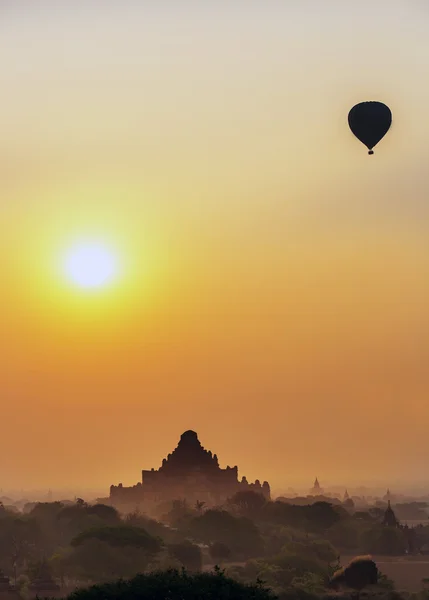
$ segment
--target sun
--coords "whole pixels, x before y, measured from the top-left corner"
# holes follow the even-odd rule
[[[64,270],[67,277],[72,283],[80,287],[89,289],[103,287],[111,283],[118,274],[118,268],[117,259],[112,251],[102,244],[94,242],[76,244],[66,253],[64,263]]]

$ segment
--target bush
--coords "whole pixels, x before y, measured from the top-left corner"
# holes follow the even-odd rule
[[[70,595],[68,600],[141,600],[145,599],[156,600],[176,599],[185,600],[276,600],[271,591],[260,584],[252,585],[240,583],[228,577],[222,571],[217,570],[213,573],[205,573],[190,575],[183,571],[171,570],[163,572],[158,572],[146,575],[140,575],[128,581],[120,580],[114,583],[93,586],[86,589],[80,589]]]
[[[364,556],[360,557],[357,557],[350,562],[348,566],[337,571],[330,580],[331,587],[337,588],[344,587],[360,590],[369,585],[376,585],[378,582],[378,570],[374,561],[369,556]]]

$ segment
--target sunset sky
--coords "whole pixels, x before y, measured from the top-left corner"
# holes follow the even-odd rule
[[[429,6],[427,0],[193,0],[0,0],[0,267],[1,271],[0,372],[2,407],[0,489],[89,487],[107,491],[110,483],[136,484],[143,468],[158,467],[186,429],[196,429],[204,446],[217,453],[222,466],[238,464],[241,475],[270,481],[274,487],[309,486],[315,478],[338,484],[420,482],[429,489],[427,427],[429,416]],[[393,127],[371,157],[348,129],[347,114],[354,103],[380,99],[392,108]],[[78,287],[64,267],[65,256],[83,243],[98,244],[113,256],[117,270],[107,285],[92,289]]]

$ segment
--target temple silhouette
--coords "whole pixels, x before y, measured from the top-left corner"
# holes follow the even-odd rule
[[[324,492],[324,491],[319,482],[317,476],[316,478],[312,488],[310,490],[309,494],[312,496],[321,496]]]
[[[185,500],[190,503],[203,502],[208,506],[215,506],[223,503],[238,491],[255,491],[270,499],[270,486],[265,480],[262,485],[258,479],[253,483],[249,483],[245,477],[238,481],[238,466],[221,468],[217,456],[202,446],[196,432],[190,430],[183,433],[175,450],[164,459],[160,469],[142,470],[142,481],[131,487],[125,487],[121,484],[110,486],[110,502],[115,505],[143,505],[144,510],[151,510],[161,503],[176,500]]]

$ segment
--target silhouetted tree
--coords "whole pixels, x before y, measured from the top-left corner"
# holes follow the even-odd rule
[[[155,555],[149,553],[143,548],[132,546],[117,546],[92,538],[79,545],[72,548],[71,552],[64,555],[56,565],[57,571],[61,571],[69,578],[77,581],[100,582],[111,581],[118,578],[129,578],[150,568]]]
[[[162,542],[142,529],[123,524],[115,527],[103,527],[82,532],[71,541],[72,551],[57,557],[56,566],[57,571],[68,574],[68,576],[79,580],[101,582],[121,577],[131,577],[140,572],[144,572],[152,563],[162,548]]]
[[[401,529],[392,527],[385,527],[380,525],[376,525],[371,528],[363,532],[360,539],[361,550],[368,553],[376,555],[376,554],[396,556],[404,554],[408,544],[403,531]]]
[[[363,511],[359,510],[361,511],[355,511],[353,515],[353,518],[360,521],[373,522],[375,520],[373,515],[368,511]]]
[[[333,576],[330,581],[330,585],[334,588],[345,587],[351,588],[359,591],[369,585],[376,585],[378,582],[378,570],[374,561],[368,556],[361,556],[354,559],[345,567],[338,570]]]
[[[229,504],[236,506],[241,514],[247,516],[254,516],[258,515],[267,502],[264,496],[260,493],[250,490],[240,491],[234,494],[229,500]]]
[[[168,513],[164,515],[163,520],[171,526],[176,527],[182,526],[195,516],[196,512],[191,508],[185,500],[174,500]]]
[[[208,510],[202,515],[191,520],[186,530],[190,537],[195,540],[210,545],[216,542],[222,542],[230,547],[232,555],[237,559],[245,559],[263,555],[264,551],[264,543],[261,535],[257,527],[251,520],[244,517],[235,517],[226,511],[218,510]]]
[[[227,561],[231,556],[231,550],[228,545],[222,542],[214,542],[210,547],[209,552],[210,550],[210,555],[214,561],[221,561],[219,562]]]
[[[36,561],[29,564],[27,570],[27,574],[29,578],[31,583],[35,584],[46,583],[54,583],[53,576],[53,570],[51,566],[46,559],[41,559],[43,560]]]
[[[69,543],[71,539],[83,531],[94,528],[119,524],[121,520],[117,511],[112,507],[100,504],[90,505],[82,501],[68,506],[64,506],[58,513],[57,518],[57,522],[63,533],[63,543]]]
[[[38,558],[42,545],[42,534],[39,526],[35,519],[24,516],[17,517],[12,514],[10,514],[1,520],[0,535],[0,567],[9,573],[13,573],[15,577],[20,568],[24,567],[27,562]]]
[[[159,521],[150,518],[137,512],[133,512],[125,516],[123,520],[124,524],[143,529],[152,536],[163,540],[166,544],[175,543],[182,540],[184,538],[174,529],[165,525]]]
[[[117,510],[113,507],[108,505],[100,504],[96,504],[87,506],[86,510],[88,515],[93,515],[97,517],[102,521],[107,524],[113,524],[111,525],[120,524],[121,520],[120,516]]]
[[[352,518],[343,519],[336,523],[326,531],[325,536],[334,546],[340,550],[351,553],[359,551],[359,539],[361,532],[361,527],[358,521]]]
[[[255,585],[243,584],[228,577],[220,570],[213,573],[203,573],[192,575],[174,570],[159,572],[146,575],[139,575],[130,581],[118,581],[114,583],[93,586],[87,589],[80,589],[69,596],[69,600],[105,600],[109,598],[117,600],[124,600],[134,598],[149,598],[153,600],[161,600],[177,598],[184,600],[275,600],[274,594],[260,583]]]
[[[325,502],[316,502],[309,506],[305,507],[305,514],[313,530],[320,531],[324,531],[332,526],[340,520],[342,515],[348,515],[344,508],[337,506],[333,506],[332,504]]]
[[[171,544],[168,548],[169,554],[180,562],[186,570],[193,572],[200,571],[203,563],[201,549],[196,545],[188,541],[181,542],[183,543]]]
[[[162,544],[160,540],[151,536],[143,529],[123,524],[113,527],[100,527],[87,530],[81,533],[70,542],[73,547],[79,546],[89,540],[95,539],[113,546],[121,547],[126,546],[131,546],[143,549],[149,554],[154,554],[160,551]]]

